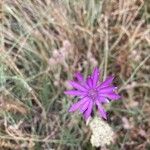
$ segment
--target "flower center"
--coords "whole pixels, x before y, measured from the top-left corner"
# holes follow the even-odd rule
[[[88,97],[89,97],[93,100],[97,99],[98,95],[98,94],[97,90],[93,89],[90,89],[88,93]]]

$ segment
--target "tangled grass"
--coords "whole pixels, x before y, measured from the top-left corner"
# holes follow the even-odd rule
[[[0,149],[14,149],[45,150],[56,149],[58,150],[67,149],[71,150],[76,149],[94,150],[89,143],[91,132],[83,120],[78,114],[70,115],[67,111],[73,100],[67,98],[63,93],[64,89],[70,88],[66,81],[73,78],[73,73],[77,71],[83,72],[85,76],[89,73],[94,66],[99,66],[102,71],[102,78],[105,79],[106,75],[114,73],[116,76],[115,83],[120,86],[119,91],[122,96],[122,100],[118,102],[113,102],[106,106],[109,116],[109,122],[116,132],[116,143],[104,148],[114,150],[126,149],[143,150],[150,149],[150,98],[150,26],[150,5],[148,0],[121,0],[117,1],[111,0],[78,0],[74,1],[68,0],[57,1],[51,0],[5,0],[1,5],[0,17],[1,21],[1,29],[0,72]]]

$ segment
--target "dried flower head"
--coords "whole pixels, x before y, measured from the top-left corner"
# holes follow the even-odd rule
[[[87,120],[91,115],[93,108],[93,107],[95,104],[98,108],[100,116],[106,119],[106,113],[103,107],[102,106],[103,103],[108,103],[110,99],[113,100],[117,100],[121,97],[116,93],[116,87],[112,85],[112,82],[114,78],[113,76],[108,77],[104,82],[99,82],[99,77],[100,73],[98,69],[99,68],[95,68],[92,74],[85,79],[83,77],[80,73],[76,73],[75,76],[77,80],[78,81],[72,81],[68,82],[77,90],[70,90],[63,92],[68,95],[78,96],[80,99],[81,100],[74,104],[73,104],[71,108],[70,107],[69,112],[73,112],[77,110],[80,110],[81,113],[83,113],[85,119]]]
[[[92,131],[91,139],[90,139],[92,146],[99,147],[101,146],[102,147],[106,145],[108,145],[113,141],[114,137],[114,133],[112,129],[105,121],[98,117],[95,117],[94,120],[93,118],[89,124],[90,127]]]
[[[58,48],[60,49],[55,49],[52,51],[52,55],[50,59],[49,58],[48,62],[50,66],[48,67],[52,70],[57,68],[56,65],[63,66],[68,69],[68,65],[66,61],[71,58],[72,55],[73,57],[73,52],[71,43],[67,40],[64,40],[63,43],[62,47]]]

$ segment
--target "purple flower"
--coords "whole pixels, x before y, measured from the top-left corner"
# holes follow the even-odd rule
[[[77,103],[73,104],[69,110],[69,112],[73,112],[77,110],[78,110],[82,113],[83,113],[85,119],[87,120],[91,115],[93,108],[94,105],[96,105],[98,109],[99,113],[101,117],[107,119],[106,112],[102,106],[102,104],[110,102],[108,101],[111,100],[117,100],[121,97],[116,93],[116,87],[112,85],[112,82],[114,78],[113,76],[109,76],[104,82],[100,82],[99,79],[100,73],[98,69],[99,68],[95,68],[91,76],[88,76],[84,81],[82,74],[78,73],[75,74],[77,81],[69,81],[69,82],[72,86],[75,89],[73,90],[69,90],[64,92],[65,94],[74,96],[78,96],[80,100]]]

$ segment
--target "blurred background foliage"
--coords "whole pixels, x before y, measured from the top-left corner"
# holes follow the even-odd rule
[[[0,149],[25,150],[25,149],[34,150],[49,150],[53,149],[62,150],[96,150],[90,145],[90,140],[91,131],[79,113],[70,114],[67,110],[74,101],[73,99],[64,95],[63,91],[70,88],[67,82],[68,79],[72,79],[75,72],[80,70],[85,76],[92,72],[93,67],[98,66],[101,70],[101,80],[105,79],[107,75],[114,74],[116,77],[114,82],[119,88],[119,92],[122,96],[122,101],[113,102],[105,106],[108,112],[109,117],[108,122],[113,128],[116,134],[115,142],[109,146],[97,149],[124,150],[146,150],[150,149],[150,56],[150,5],[149,0],[67,0],[6,0],[1,3],[0,19],[1,19],[0,29],[1,33],[0,66]]]

